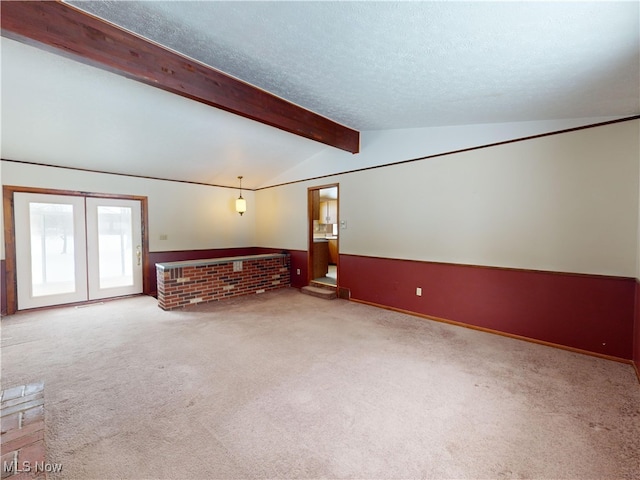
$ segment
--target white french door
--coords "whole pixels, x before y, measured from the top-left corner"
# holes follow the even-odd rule
[[[135,200],[109,199],[90,197],[86,199],[86,218],[89,300],[140,293],[142,292],[141,210],[139,201]]]
[[[14,208],[16,251],[17,298],[18,310],[133,294],[142,293],[141,206],[138,200],[107,199],[103,198],[15,192]]]
[[[14,198],[15,237],[16,243],[16,264],[18,309],[30,308],[88,300],[86,276],[86,245],[84,203],[84,198],[54,195],[15,193]]]

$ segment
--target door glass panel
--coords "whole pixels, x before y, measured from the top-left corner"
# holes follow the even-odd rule
[[[31,271],[32,297],[76,292],[74,245],[74,226],[73,205],[53,203],[40,203],[30,202],[29,207],[31,242]]]
[[[127,286],[134,285],[133,267],[132,211],[129,207],[97,206],[98,222],[99,285],[101,289]]]

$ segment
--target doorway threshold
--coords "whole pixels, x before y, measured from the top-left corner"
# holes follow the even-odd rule
[[[311,280],[310,284],[316,286],[333,287],[337,287],[337,283],[335,278],[327,277],[320,277],[315,279]]]

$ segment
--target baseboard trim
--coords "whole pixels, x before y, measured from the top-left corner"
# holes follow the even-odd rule
[[[640,367],[634,362],[632,362],[632,364],[636,373],[637,378],[640,385]]]
[[[140,293],[130,294],[106,298],[59,304],[18,310],[10,315],[14,315],[33,312],[43,311],[66,308],[82,308],[124,299],[131,298],[149,296],[147,293],[142,292]]]
[[[632,365],[635,369],[640,382],[640,372],[634,362],[631,360],[590,351],[568,346],[545,341],[492,329],[473,325],[438,317],[432,316],[398,308],[358,299],[350,298],[351,301],[405,314],[425,319],[462,327],[515,339],[529,342],[576,353],[587,355],[603,359]]]

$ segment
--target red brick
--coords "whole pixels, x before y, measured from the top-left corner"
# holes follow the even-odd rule
[[[2,472],[1,478],[4,479],[10,477],[13,472],[7,469],[9,465],[14,465],[10,468],[16,468],[16,452],[12,451],[1,456],[0,463],[1,472]]]
[[[27,461],[33,466],[36,462],[41,463],[45,461],[46,452],[45,447],[44,441],[40,441],[21,449],[18,453],[18,461],[20,465],[23,462]]]
[[[19,436],[15,438],[11,438],[10,440],[1,442],[1,450],[3,454],[13,451],[29,447],[38,442],[42,442],[44,439],[44,429],[40,428],[35,431],[31,432],[26,435]]]
[[[8,415],[2,417],[0,421],[0,425],[1,435],[8,431],[12,429],[17,429],[20,425],[20,417],[22,414],[21,412],[18,412]]]
[[[13,445],[13,441],[20,445],[13,450],[21,448],[20,439],[25,438],[28,443],[34,443],[29,440],[31,436],[41,430],[42,432],[42,439],[44,439],[44,419],[37,422],[34,422],[22,428],[12,429],[1,435],[2,451],[11,451],[4,445]]]
[[[230,298],[254,293],[259,290],[272,290],[290,285],[290,276],[280,272],[288,272],[290,264],[289,259],[276,258],[265,260],[243,260],[243,272],[233,272],[233,263],[229,263],[194,267],[183,267],[180,272],[172,271],[171,277],[189,278],[189,281],[179,284],[165,285],[162,291],[158,288],[159,296],[159,306],[167,310],[180,307],[189,304],[192,299],[198,298],[204,301],[216,301],[223,298]],[[275,278],[279,281],[276,286],[271,283]],[[228,290],[224,287],[233,287]]]

